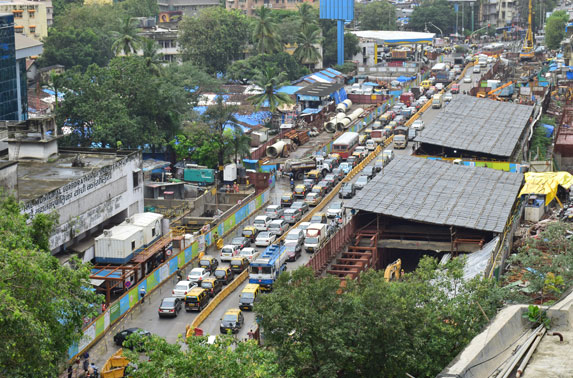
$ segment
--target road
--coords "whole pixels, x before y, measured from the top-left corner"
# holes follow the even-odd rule
[[[123,329],[133,327],[140,327],[165,338],[168,342],[173,343],[177,340],[179,336],[185,334],[185,327],[193,321],[197,314],[194,312],[188,313],[182,310],[176,318],[170,319],[160,319],[157,314],[157,310],[162,299],[169,296],[173,287],[176,283],[176,279],[172,279],[147,297],[145,303],[137,308],[116,324],[110,332],[90,349],[90,356],[97,366],[102,366],[118,348],[113,342],[113,335]],[[200,326],[206,334],[213,335],[219,334],[220,319],[228,308],[238,308],[239,294],[247,283],[248,279],[225,299],[221,303]],[[322,133],[319,137],[291,154],[291,157],[296,158],[310,154],[316,147],[321,145],[332,137],[332,134]],[[290,192],[290,184],[287,178],[279,178],[275,187],[271,192],[271,204],[279,204],[281,195],[285,192]],[[256,325],[254,313],[245,311],[245,325],[237,335],[238,339],[245,339],[249,330],[254,329]],[[307,263],[311,255],[303,251],[301,256],[297,261],[288,263],[288,269],[292,270]],[[429,108],[420,118],[427,124],[437,115],[440,110]],[[242,226],[225,238],[226,243],[241,232]],[[411,148],[394,151],[398,155],[407,155],[411,153]],[[469,91],[471,84],[461,83],[461,90]],[[218,257],[218,251],[209,250],[208,254]],[[472,74],[472,83],[479,78],[480,74]],[[184,272],[185,276],[192,266],[188,266]],[[252,216],[251,219],[263,212],[261,211]],[[265,248],[258,248],[259,252]],[[329,207],[325,205],[325,210]],[[352,180],[356,180],[357,176]]]

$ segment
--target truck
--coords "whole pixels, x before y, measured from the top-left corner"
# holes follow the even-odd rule
[[[386,136],[383,129],[379,129],[381,130],[372,130],[371,134],[370,135],[372,140],[377,143],[379,144],[384,142],[386,140]]]
[[[404,103],[408,107],[412,106],[412,104],[415,100],[414,94],[411,92],[405,92],[400,95],[400,102]]]
[[[249,284],[259,284],[263,291],[271,291],[274,283],[282,272],[286,270],[288,255],[284,245],[270,245],[265,250],[258,258],[250,263],[249,270]]]
[[[394,60],[407,60],[408,56],[408,51],[406,50],[397,50],[395,49],[391,51],[391,59]]]
[[[320,223],[314,223],[309,225],[305,231],[305,235],[304,246],[306,253],[312,253],[317,251],[325,244],[327,237],[327,225]]]
[[[394,148],[399,149],[404,149],[407,147],[408,141],[408,128],[406,127],[398,127],[394,130],[395,134],[393,140],[394,144]]]
[[[443,104],[443,98],[442,94],[435,94],[432,98],[432,108],[441,108]]]
[[[445,85],[450,83],[451,79],[450,71],[446,69],[441,71],[440,71],[435,74],[435,83],[440,83],[445,84]]]
[[[187,182],[195,183],[201,185],[212,185],[215,180],[215,170],[206,167],[193,164],[187,164],[184,169],[184,173],[183,180]]]
[[[282,173],[288,175],[292,174],[296,180],[302,180],[306,172],[317,169],[320,170],[322,177],[329,173],[329,167],[321,165],[322,160],[315,156],[311,156],[303,159],[290,159],[285,162],[282,168]]]

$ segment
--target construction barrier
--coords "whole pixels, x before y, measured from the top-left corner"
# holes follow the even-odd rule
[[[186,327],[186,338],[193,336],[194,331],[213,311],[220,303],[240,285],[247,279],[249,274],[248,270],[245,270],[238,276],[218,294],[211,300],[208,304],[195,318],[191,324]]]
[[[109,358],[104,365],[99,375],[103,378],[120,378],[124,377],[124,371],[125,367],[129,364],[129,360],[123,356],[123,349],[121,348]]]

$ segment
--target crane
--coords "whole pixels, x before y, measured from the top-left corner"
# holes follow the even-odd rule
[[[476,96],[476,97],[481,98],[488,98],[492,97],[493,99],[498,100],[499,98],[494,94],[497,92],[502,90],[502,89],[512,85],[514,81],[510,81],[506,83],[497,88],[494,89],[485,94],[483,93],[478,93]]]
[[[532,27],[532,15],[533,11],[532,6],[532,0],[529,0],[528,28],[524,42],[519,57],[520,61],[532,60],[534,56],[534,45]]]

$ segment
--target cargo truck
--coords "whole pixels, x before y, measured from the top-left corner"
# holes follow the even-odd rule
[[[327,225],[320,223],[314,223],[309,225],[305,231],[305,235],[304,248],[307,253],[313,253],[317,251],[325,244],[327,237]]]
[[[265,250],[257,259],[250,263],[249,270],[249,284],[260,284],[261,289],[267,291],[271,291],[274,283],[282,272],[286,269],[286,263],[288,256],[286,249],[284,245],[271,245],[265,249]]]
[[[285,162],[282,168],[284,174],[288,175],[292,174],[296,180],[302,180],[306,172],[318,169],[323,177],[331,171],[328,166],[322,164],[322,159],[315,156],[311,156],[303,159],[290,159]]]

